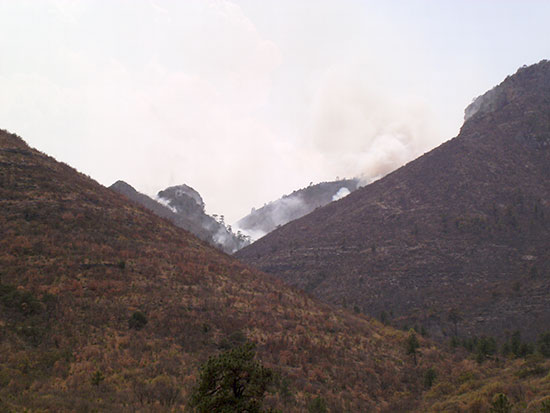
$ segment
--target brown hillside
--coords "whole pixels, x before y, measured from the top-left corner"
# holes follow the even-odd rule
[[[335,311],[212,248],[195,237],[61,163],[27,146],[19,137],[1,131],[0,142],[0,411],[182,411],[188,393],[196,378],[199,364],[215,354],[247,339],[257,342],[259,359],[280,374],[281,380],[267,399],[267,405],[286,411],[302,411],[317,394],[325,399],[330,411],[400,411],[416,409],[424,391],[423,373],[434,365],[442,380],[462,364],[453,364],[427,342],[422,339],[418,365],[405,353],[405,334],[343,311]],[[139,330],[131,320],[139,310],[149,321]]]
[[[238,253],[237,257],[331,303],[354,307],[370,315],[393,314],[395,325],[421,323],[436,337],[443,338],[455,329],[447,315],[454,308],[462,317],[457,326],[459,335],[481,334],[503,336],[517,328],[530,339],[550,326],[550,161],[550,62],[544,61],[536,65],[523,68],[494,89],[476,100],[467,110],[467,118],[458,136],[380,180],[277,230]]]

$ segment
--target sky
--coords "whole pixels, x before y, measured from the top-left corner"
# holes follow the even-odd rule
[[[466,105],[522,66],[550,57],[550,1],[467,0],[381,1],[331,0],[0,0],[0,127],[23,137],[30,145],[70,165],[108,187],[120,178],[151,197],[168,186],[186,183],[202,193],[208,213],[224,214],[227,222],[234,222],[252,210],[310,183],[358,176],[369,183],[458,134]]]

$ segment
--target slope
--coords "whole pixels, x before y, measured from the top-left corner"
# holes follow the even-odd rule
[[[458,136],[380,180],[279,229],[239,252],[237,257],[312,293],[330,303],[350,306],[372,315],[387,314],[398,325],[420,323],[436,337],[443,338],[456,331],[461,336],[488,334],[502,337],[516,329],[532,340],[550,321],[550,202],[550,62],[543,61],[537,65],[522,68],[494,89],[476,100],[467,110],[467,118]]]
[[[281,380],[269,397],[266,405],[288,411],[302,411],[315,396],[323,397],[331,411],[396,411],[400,405],[412,409],[421,402],[424,370],[434,365],[444,378],[447,368],[442,353],[423,339],[417,366],[404,350],[405,334],[343,311],[336,311],[242,264],[155,215],[61,163],[27,146],[18,136],[1,131],[0,142],[0,411],[154,411],[181,410],[197,375],[198,366],[210,356],[247,339],[257,342],[260,360],[277,371]]]

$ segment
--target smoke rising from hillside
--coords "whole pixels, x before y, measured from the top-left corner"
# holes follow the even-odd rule
[[[402,96],[394,98],[375,86],[376,79],[371,78],[372,84],[364,80],[370,76],[361,75],[352,69],[346,68],[329,72],[315,97],[308,133],[313,150],[318,152],[323,162],[336,173],[348,176],[360,177],[366,183],[383,176],[426,151],[435,145],[440,137],[428,103],[418,98]]]
[[[349,189],[345,187],[343,187],[339,189],[336,194],[333,195],[332,200],[332,201],[336,201],[345,197],[351,193]]]
[[[152,198],[157,202],[171,210],[174,213],[178,213],[178,210],[170,204],[170,201],[161,197],[156,196],[156,197]]]
[[[277,227],[306,214],[308,211],[308,206],[299,194],[291,194],[271,202],[264,206],[264,212],[259,221],[255,223],[252,228],[247,226],[245,222],[240,221],[235,224],[235,228],[241,231],[252,239],[256,240],[262,237]],[[258,210],[251,213],[252,216],[261,212]]]
[[[250,210],[306,184],[360,175],[367,184],[454,135],[462,123],[462,111],[472,98],[521,65],[548,55],[548,28],[544,6],[494,7],[478,1],[467,7],[438,2],[307,1],[195,0],[178,1],[164,0],[103,1],[83,0],[0,1],[0,41],[3,53],[0,70],[0,126],[24,136],[30,144],[108,185],[120,179],[133,183],[139,191],[153,196],[159,188],[186,183],[200,191],[210,213],[224,214],[228,223],[236,221]]]

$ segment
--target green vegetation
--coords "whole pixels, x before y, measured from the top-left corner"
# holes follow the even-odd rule
[[[437,377],[437,376],[436,372],[434,368],[431,367],[425,372],[424,377],[424,384],[426,388],[431,388],[435,381]]]
[[[413,357],[414,363],[416,366],[417,362],[417,358],[416,356],[417,350],[420,346],[414,330],[410,330],[409,335],[406,341],[406,351],[408,355],[412,355]]]
[[[325,413],[329,412],[327,407],[326,402],[322,397],[318,396],[317,396],[309,402],[307,407],[308,411],[308,413]]]
[[[537,350],[543,357],[550,358],[550,331],[548,331],[540,334],[537,341]]]
[[[448,315],[448,317],[449,321],[453,324],[454,328],[454,337],[458,337],[458,325],[461,320],[462,322],[462,317],[458,310],[452,308]]]
[[[512,406],[507,397],[505,394],[500,393],[496,395],[494,399],[491,407],[490,410],[491,413],[510,413],[512,410]]]
[[[148,321],[146,316],[145,315],[145,314],[140,311],[135,311],[132,315],[128,322],[128,324],[130,329],[140,330],[144,328]]]
[[[42,310],[42,306],[39,300],[31,293],[27,291],[17,289],[15,286],[0,284],[0,301],[6,309],[14,310],[25,316],[28,316],[40,313]]]
[[[262,412],[262,404],[266,390],[273,380],[273,372],[265,367],[259,362],[255,360],[255,345],[251,343],[246,343],[240,346],[225,352],[220,355],[212,357],[201,367],[199,382],[192,392],[190,400],[190,406],[194,411],[200,413],[223,412],[230,413],[237,412],[255,413]]]
[[[528,355],[533,353],[534,349],[533,345],[529,343],[522,342],[521,338],[521,334],[519,331],[515,331],[511,336],[509,340],[504,343],[502,349],[502,355],[508,355],[510,354],[516,357],[525,357]]]
[[[91,381],[92,385],[97,386],[102,383],[105,379],[105,377],[103,373],[99,370],[96,370],[93,374],[91,378]]]

